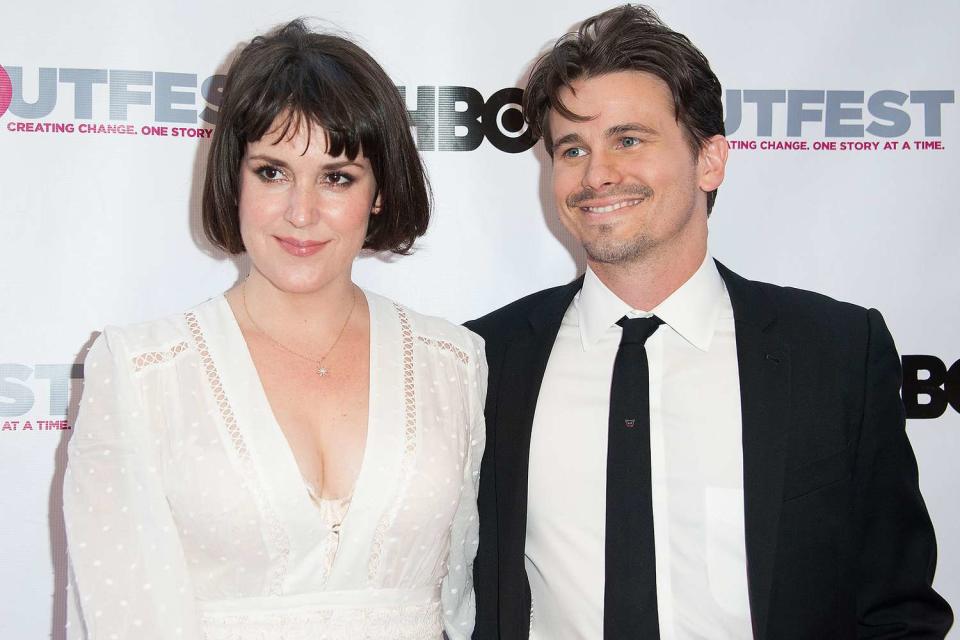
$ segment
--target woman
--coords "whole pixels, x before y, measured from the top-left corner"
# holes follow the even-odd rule
[[[73,587],[68,638],[302,639],[337,638],[469,638],[474,623],[470,570],[477,545],[476,486],[484,437],[482,409],[486,372],[481,340],[461,327],[418,314],[355,286],[350,269],[361,248],[405,253],[427,227],[429,196],[401,97],[380,66],[355,44],[338,37],[313,33],[297,21],[252,42],[239,54],[228,75],[204,185],[203,222],[210,241],[232,253],[246,252],[252,265],[249,277],[239,286],[181,315],[128,328],[107,328],[88,353],[81,413],[70,446],[64,498]]]

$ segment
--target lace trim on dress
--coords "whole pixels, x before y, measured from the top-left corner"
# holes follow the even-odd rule
[[[131,359],[136,373],[147,367],[152,365],[161,364],[173,360],[175,357],[189,349],[189,345],[186,341],[182,341],[165,351],[148,352],[136,355]]]
[[[461,363],[469,364],[470,359],[468,354],[451,342],[443,340],[437,340],[421,336],[417,336],[418,340],[423,343],[444,350],[452,352]]]
[[[398,496],[403,496],[410,480],[417,447],[417,420],[414,364],[413,333],[409,319],[404,308],[394,302],[394,307],[399,317],[401,327],[402,345],[403,387],[405,412],[404,449],[400,469],[400,478],[398,484]],[[395,518],[400,505],[404,501],[400,499],[393,502],[393,507],[383,516],[375,529],[368,568],[368,577],[371,583],[379,571],[383,541],[386,533]]]
[[[197,348],[206,374],[208,383],[219,408],[222,419],[241,464],[243,474],[268,527],[271,541],[276,553],[276,561],[272,564],[267,583],[267,594],[272,595],[281,595],[282,585],[287,573],[287,566],[290,553],[290,543],[286,533],[262,489],[247,446],[239,427],[230,402],[226,395],[217,367],[209,351],[202,329],[194,312],[186,312],[184,316]]]
[[[361,608],[329,608],[292,612],[268,612],[244,614],[226,614],[204,613],[202,619],[205,640],[382,640],[386,638],[393,640],[423,640],[440,638],[443,630],[440,602],[385,607]]]

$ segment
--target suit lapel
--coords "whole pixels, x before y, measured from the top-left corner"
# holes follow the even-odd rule
[[[497,510],[498,515],[500,578],[499,601],[501,636],[506,638],[527,637],[529,621],[529,595],[524,563],[530,440],[537,401],[546,366],[564,314],[582,284],[582,277],[552,292],[528,317],[529,322],[507,344],[504,355],[498,397],[496,442],[495,446]]]
[[[788,346],[781,340],[776,311],[766,293],[754,283],[744,279],[717,263],[728,290],[734,314],[740,384],[744,474],[745,529],[749,595],[754,636],[758,640],[766,640],[766,633],[779,522],[782,504],[790,396],[790,363]]]

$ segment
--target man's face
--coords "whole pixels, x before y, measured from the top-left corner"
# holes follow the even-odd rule
[[[682,128],[676,120],[672,96],[665,82],[646,72],[624,71],[574,81],[572,90],[564,88],[558,96],[573,113],[592,118],[585,122],[573,122],[550,110],[549,124],[554,142],[553,157],[553,189],[561,221],[583,245],[592,264],[627,264],[662,258],[673,252],[685,252],[687,258],[703,258],[706,233],[706,192],[716,188],[722,180],[727,146],[721,135],[713,138],[695,155]],[[722,158],[716,157],[716,145],[722,145]]]

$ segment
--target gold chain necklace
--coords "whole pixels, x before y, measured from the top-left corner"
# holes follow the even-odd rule
[[[353,301],[347,316],[337,336],[331,345],[319,360],[301,354],[293,350],[274,338],[257,323],[250,313],[247,305],[246,294],[246,280],[242,287],[242,300],[245,313],[253,326],[278,347],[287,352],[297,357],[312,363],[316,364],[315,373],[322,377],[327,376],[331,370],[324,365],[325,361],[330,354],[339,342],[345,331],[356,305],[357,299],[356,291],[354,288],[352,297]]]

